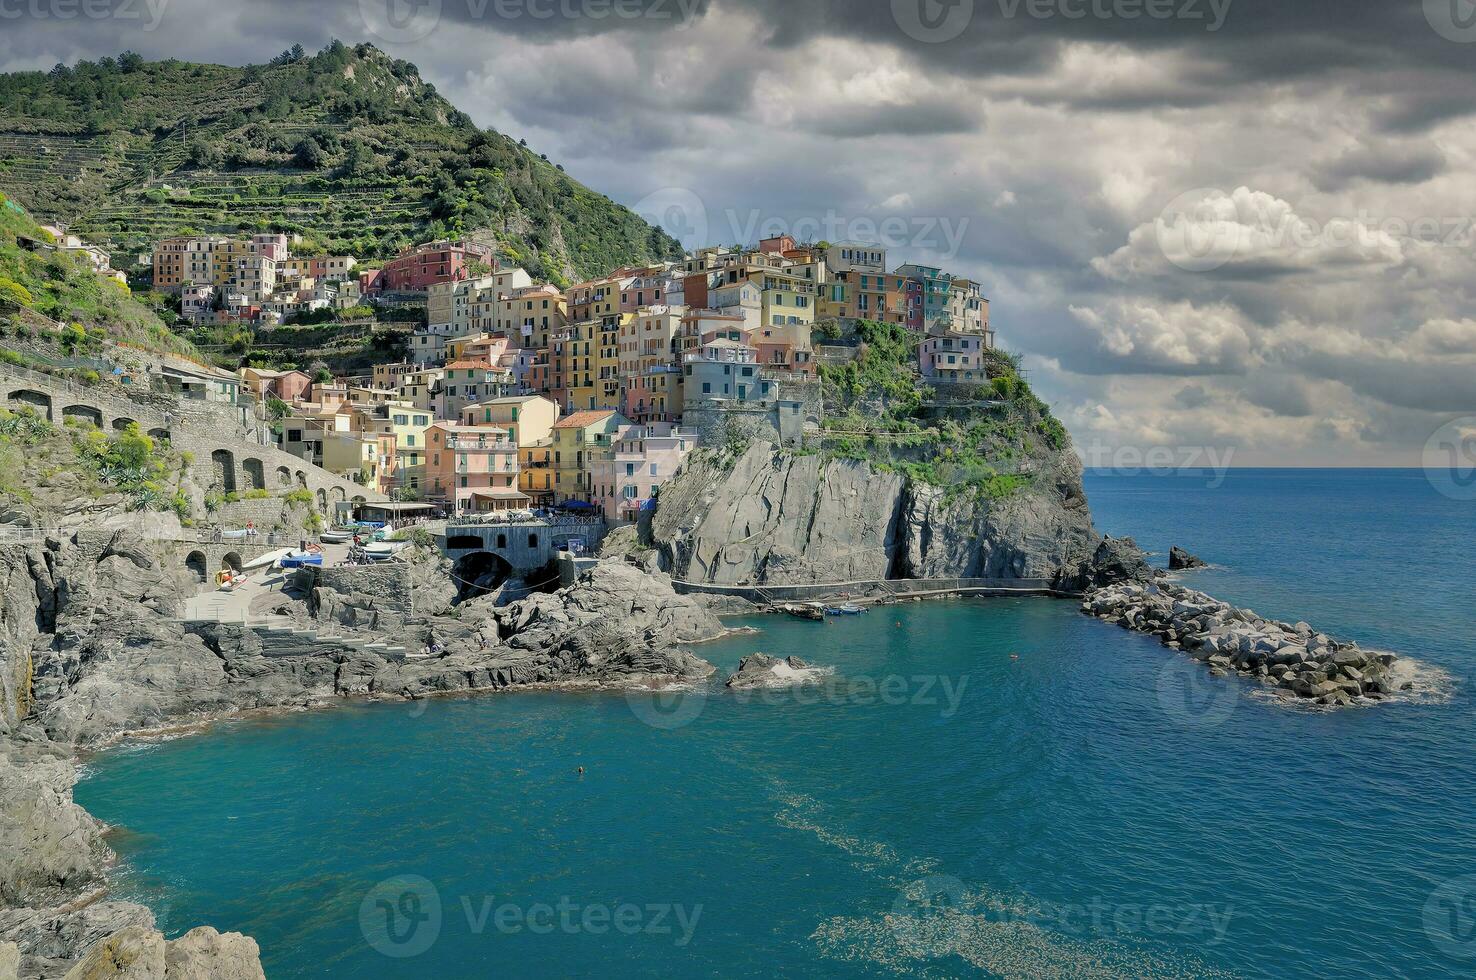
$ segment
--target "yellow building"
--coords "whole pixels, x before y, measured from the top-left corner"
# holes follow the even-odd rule
[[[762,307],[761,326],[781,326],[789,324],[813,324],[817,299],[816,284],[801,276],[775,270],[766,270],[752,280],[762,288]]]
[[[395,487],[404,490],[421,491],[426,485],[426,431],[434,420],[431,413],[404,401],[396,401],[381,407],[379,411],[383,412],[388,423],[388,432],[393,435],[395,450]]]
[[[549,398],[539,395],[521,395],[493,399],[464,407],[460,413],[460,421],[466,425],[494,425],[507,429],[518,446],[545,442],[551,438],[553,428],[560,415],[559,406]]]
[[[590,464],[594,459],[608,457],[617,431],[631,423],[627,418],[613,409],[577,411],[555,424],[553,432],[553,452],[554,492],[559,503],[572,499],[589,501],[592,495]]]
[[[575,323],[570,328],[570,339],[563,344],[561,356],[564,360],[563,376],[568,392],[566,409],[571,412],[618,408],[620,401],[620,366],[619,347],[621,326],[634,318],[635,314],[615,314],[606,314],[598,320]]]
[[[520,443],[518,447],[519,469],[519,489],[526,495],[541,503],[552,503],[554,494],[553,440],[551,436],[532,443]]]

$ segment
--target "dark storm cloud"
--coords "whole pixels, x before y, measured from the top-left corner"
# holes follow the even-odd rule
[[[1464,322],[1476,316],[1471,250],[1387,258],[1321,249],[1262,248],[1221,268],[1191,273],[1168,264],[1152,236],[1136,237],[1174,197],[1199,186],[1261,191],[1321,220],[1372,208],[1375,216],[1476,215],[1476,197],[1452,178],[1476,150],[1457,121],[1468,114],[1476,46],[1444,35],[1417,0],[1136,0],[748,0],[186,0],[114,0],[108,18],[43,16],[71,0],[36,0],[42,13],[0,20],[0,69],[37,68],[134,49],[145,56],[232,64],[261,63],[296,42],[313,51],[334,39],[370,42],[408,61],[480,124],[523,137],[596,189],[631,206],[661,188],[684,188],[701,200],[712,239],[732,243],[763,222],[795,223],[837,213],[844,219],[968,219],[947,255],[926,239],[892,248],[894,262],[931,259],[982,280],[1002,342],[1030,356],[1044,393],[1102,438],[1206,438],[1200,432],[1272,419],[1271,444],[1304,454],[1349,438],[1396,444],[1427,427],[1431,412],[1476,408],[1476,372],[1461,329],[1430,335],[1445,357],[1403,357],[1403,341],[1424,321]],[[917,36],[919,3],[933,22],[964,10],[957,32],[935,43]],[[1127,275],[1104,276],[1092,262],[1125,250]],[[1147,17],[1147,8],[1194,16]]]
[[[1446,155],[1437,147],[1428,145],[1407,145],[1397,142],[1371,144],[1363,144],[1320,167],[1312,176],[1320,189],[1338,190],[1357,180],[1366,180],[1394,184],[1414,184],[1424,182],[1448,170]]]

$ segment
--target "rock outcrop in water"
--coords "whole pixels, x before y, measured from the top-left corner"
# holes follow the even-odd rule
[[[1173,546],[1170,551],[1168,562],[1169,570],[1188,570],[1206,567],[1206,562],[1196,556],[1177,546]]]
[[[793,656],[781,659],[762,653],[756,653],[740,659],[737,671],[728,677],[724,684],[730,689],[740,690],[762,687],[792,686],[817,679],[818,671],[800,658]]]
[[[1117,562],[1117,573],[1146,579],[1152,575],[1145,562],[1127,562],[1121,545],[1101,553],[1104,538],[1095,531],[1081,483],[1081,463],[1069,450],[1036,459],[1029,486],[998,500],[979,494],[952,494],[862,462],[793,454],[765,443],[752,443],[740,456],[710,451],[690,456],[678,476],[662,488],[649,531],[650,544],[661,552],[663,564],[678,579],[703,583],[761,585],[919,578],[987,578],[1044,580],[1064,589],[1103,581],[1101,561]]]
[[[32,546],[1,546],[0,651],[0,965],[13,941],[20,977],[105,976],[260,978],[257,944],[245,937],[200,929],[167,943],[142,905],[106,900],[105,870],[114,858],[102,837],[105,828],[72,801],[76,751],[131,731],[193,724],[247,709],[316,705],[355,695],[405,697],[541,683],[641,684],[672,677],[705,677],[714,669],[682,646],[723,635],[724,628],[705,608],[672,591],[669,581],[620,563],[601,563],[568,588],[495,608],[487,601],[435,607],[437,614],[413,625],[437,647],[437,655],[403,661],[339,645],[302,656],[265,656],[248,629],[233,627],[183,629],[171,616],[194,586],[159,562],[147,544],[128,532],[98,529]],[[344,633],[343,606],[328,602],[316,607]],[[351,593],[372,597],[373,586],[348,586]],[[306,600],[295,612],[311,617]]]
[[[1165,583],[1152,586],[1128,583],[1103,588],[1088,595],[1081,606],[1084,612],[1131,630],[1158,636],[1170,648],[1181,649],[1222,677],[1234,672],[1255,679],[1289,695],[1330,706],[1348,706],[1358,699],[1378,700],[1414,686],[1396,654],[1361,650],[1356,642],[1335,640],[1304,623],[1290,624],[1267,619],[1197,591]]]

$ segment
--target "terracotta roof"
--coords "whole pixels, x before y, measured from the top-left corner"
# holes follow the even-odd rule
[[[615,414],[615,409],[580,410],[557,422],[554,428],[582,428],[609,417]]]

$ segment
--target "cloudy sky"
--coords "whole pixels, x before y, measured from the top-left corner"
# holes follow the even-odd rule
[[[1476,190],[1470,78],[1476,66],[1476,2],[1467,0],[538,0],[0,0],[0,69],[43,68],[131,48],[147,56],[239,64],[262,61],[293,43],[368,40],[419,65],[424,76],[481,124],[524,139],[583,181],[665,224],[686,241],[748,242],[777,229],[813,238],[883,240],[895,261],[931,261],[982,280],[1001,344],[1024,353],[1033,382],[1065,420],[1090,463],[1131,463],[1133,452],[1212,451],[1238,465],[1418,465],[1431,436],[1476,411]]]

